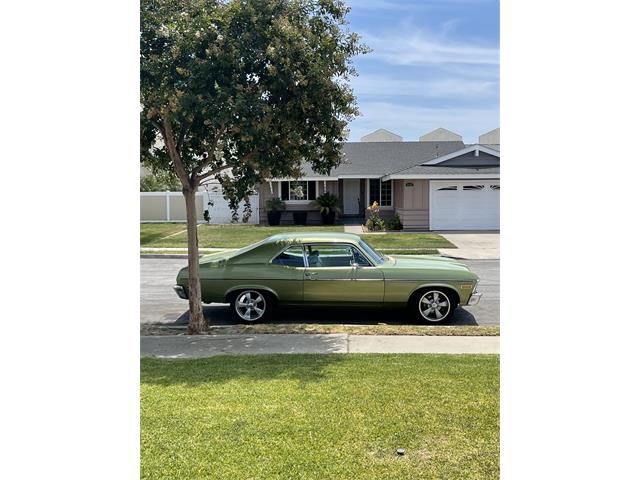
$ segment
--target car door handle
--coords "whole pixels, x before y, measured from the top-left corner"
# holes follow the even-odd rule
[[[317,275],[317,272],[305,272],[305,277],[306,277],[311,280],[312,280],[316,279]]]

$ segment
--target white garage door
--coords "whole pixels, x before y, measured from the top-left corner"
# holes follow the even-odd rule
[[[430,181],[430,229],[435,230],[496,230],[500,228],[499,215],[500,180],[489,180],[441,181]]]

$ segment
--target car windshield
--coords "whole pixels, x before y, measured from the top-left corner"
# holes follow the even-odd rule
[[[382,264],[387,257],[384,255],[379,253],[364,241],[360,238],[359,245],[368,255],[373,261],[377,265]]]

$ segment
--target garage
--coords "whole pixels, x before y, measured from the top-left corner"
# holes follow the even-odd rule
[[[488,180],[484,179],[481,180],[430,180],[430,230],[500,230],[500,183],[499,179]]]

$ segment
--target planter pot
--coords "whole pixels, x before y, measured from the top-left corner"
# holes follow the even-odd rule
[[[293,216],[294,224],[297,225],[306,225],[307,216],[307,212],[305,211],[295,211],[293,212]]]
[[[323,212],[321,213],[322,223],[325,225],[334,225],[335,223],[335,219],[336,213],[335,211],[331,211],[327,213]]]
[[[268,211],[267,214],[268,220],[268,224],[271,226],[275,226],[280,225],[281,215],[281,211]]]

